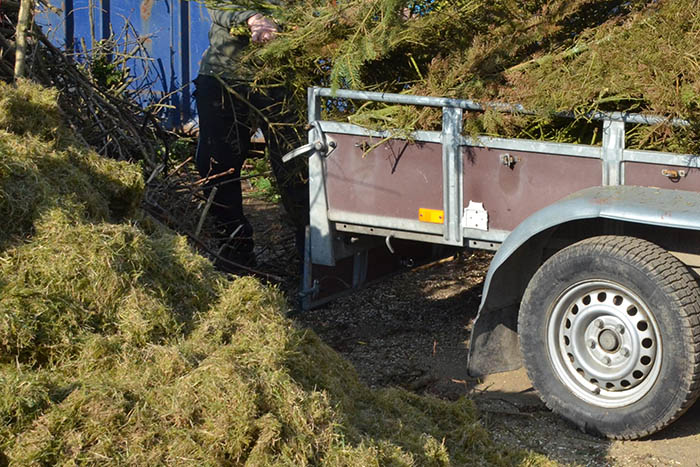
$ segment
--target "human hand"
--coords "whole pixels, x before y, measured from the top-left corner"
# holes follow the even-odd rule
[[[251,40],[255,43],[264,43],[269,41],[277,35],[278,27],[276,23],[271,19],[266,17],[259,13],[249,18],[247,22],[251,32]]]

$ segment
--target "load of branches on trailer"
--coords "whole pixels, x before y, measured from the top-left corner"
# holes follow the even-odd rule
[[[674,129],[665,124],[628,130],[628,147],[697,153],[699,148],[700,84],[700,11],[695,0],[564,0],[515,2],[511,0],[420,0],[414,3],[397,0],[302,0],[281,8],[267,6],[284,28],[279,38],[252,52],[248,59],[261,65],[257,76],[260,84],[278,83],[294,90],[301,110],[306,88],[313,85],[472,99],[480,101],[517,102],[534,111],[536,115],[503,115],[490,111],[466,117],[466,132],[598,144],[601,139],[600,129],[588,123],[587,116],[596,111],[640,112],[688,119],[692,125]],[[412,129],[440,127],[440,112],[383,105],[356,106],[348,102],[328,101],[327,112],[372,127]],[[575,120],[556,116],[560,111],[573,112]]]

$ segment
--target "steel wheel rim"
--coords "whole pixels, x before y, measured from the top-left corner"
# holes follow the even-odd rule
[[[547,324],[547,350],[556,375],[562,383],[578,397],[588,403],[607,408],[623,407],[639,400],[651,390],[658,378],[661,364],[662,343],[657,322],[644,301],[626,287],[614,282],[601,280],[592,280],[574,284],[562,293],[551,307]]]

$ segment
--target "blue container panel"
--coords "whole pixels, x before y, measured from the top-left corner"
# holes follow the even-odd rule
[[[191,96],[193,89],[191,81],[198,73],[200,59],[208,44],[208,32],[211,21],[208,12],[202,4],[185,0],[51,0],[51,5],[62,10],[62,15],[45,11],[40,14],[38,21],[55,44],[70,51],[91,51],[95,42],[112,36],[118,39],[118,51],[131,53],[136,49],[137,41],[143,44],[142,52],[146,59],[132,59],[127,63],[134,74],[143,78],[138,89],[148,88],[141,98],[143,106],[162,101],[173,108],[161,113],[170,126],[178,126],[191,119],[195,112]]]
[[[61,9],[56,12],[46,9],[42,9],[35,18],[36,23],[41,26],[42,29],[47,38],[53,43],[61,48],[65,48],[66,26],[65,16],[62,13]],[[53,0],[52,3],[59,3],[59,7],[63,2]]]
[[[190,65],[191,75],[194,79],[198,71],[201,58],[209,43],[208,35],[211,24],[211,18],[206,8],[201,3],[195,2],[190,2]]]

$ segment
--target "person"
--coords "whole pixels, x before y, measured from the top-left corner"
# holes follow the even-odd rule
[[[242,57],[250,43],[262,44],[275,39],[279,32],[279,26],[267,12],[247,9],[236,5],[227,5],[219,9],[208,7],[212,21],[209,36],[209,46],[203,54],[198,75],[195,81],[195,95],[200,127],[196,159],[197,172],[206,180],[206,195],[216,186],[216,191],[210,211],[213,215],[218,233],[226,242],[220,255],[225,261],[216,263],[226,270],[231,262],[249,266],[255,264],[253,229],[243,212],[241,181],[241,169],[249,151],[253,130],[259,127],[263,132],[272,170],[286,210],[295,225],[297,246],[302,243],[304,227],[308,222],[308,192],[300,175],[284,165],[281,160],[284,154],[299,145],[295,113],[289,108],[287,91],[279,86],[257,87],[252,86],[253,72],[243,62]]]

